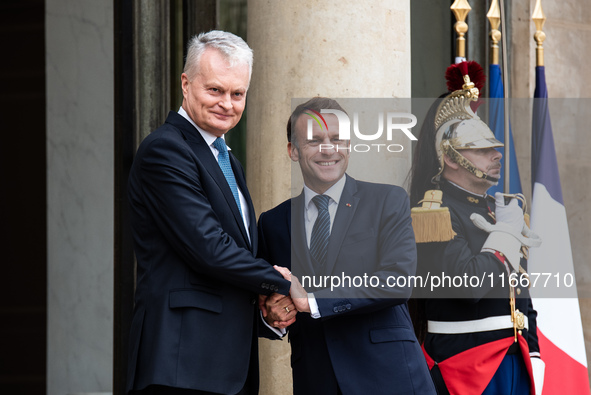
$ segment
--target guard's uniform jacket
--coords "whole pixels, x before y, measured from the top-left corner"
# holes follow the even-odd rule
[[[442,284],[446,280],[445,287],[434,288],[434,293],[423,293],[425,300],[426,317],[429,323],[428,331],[424,344],[424,351],[435,381],[443,379],[450,393],[482,393],[507,353],[521,353],[531,378],[531,366],[529,355],[539,354],[536,326],[536,313],[532,306],[528,288],[520,285],[514,288],[517,309],[526,315],[527,326],[517,336],[517,343],[511,321],[509,273],[502,254],[490,252],[480,252],[489,234],[475,226],[469,218],[472,213],[480,214],[490,222],[494,223],[495,202],[491,196],[483,197],[469,193],[448,182],[442,184],[443,194],[443,206],[449,207],[453,230],[457,235],[448,242],[418,244],[418,273],[424,278],[438,276]],[[522,257],[521,266],[527,271],[527,261]],[[421,291],[429,291],[430,283],[426,283]],[[499,322],[505,324],[503,329],[497,329]]]

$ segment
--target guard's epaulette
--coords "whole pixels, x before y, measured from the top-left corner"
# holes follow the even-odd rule
[[[425,192],[423,200],[419,201],[420,207],[416,207],[411,209],[412,224],[415,235],[415,239],[416,243],[442,242],[452,240],[456,234],[452,228],[450,213],[448,207],[441,207],[443,192],[440,190],[429,190]]]

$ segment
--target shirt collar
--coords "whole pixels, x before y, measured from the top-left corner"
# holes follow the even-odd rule
[[[488,203],[491,198],[490,195],[484,194],[477,194],[469,191],[446,179],[442,186],[443,191],[445,196],[450,196],[466,204],[474,206],[484,207],[488,207]]]
[[[338,205],[341,196],[346,182],[346,177],[344,174],[339,180],[326,191],[323,194],[328,196]],[[305,206],[307,210],[311,201],[314,196],[319,195],[304,184],[304,192]]]
[[[214,135],[206,131],[205,131],[198,126],[196,124],[190,117],[183,107],[181,106],[179,109],[178,113],[190,122],[198,131],[201,135],[205,141],[207,145],[211,147],[214,142],[217,138],[218,137]],[[225,142],[225,135],[221,137]],[[228,147],[228,150],[231,151],[231,147]]]

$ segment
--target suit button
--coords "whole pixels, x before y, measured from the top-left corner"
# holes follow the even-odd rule
[[[277,286],[273,286],[272,289],[273,291],[277,292],[278,291],[278,287]]]
[[[254,305],[258,302],[257,301],[254,297],[253,299],[250,300],[252,301],[250,301],[252,305]]]
[[[516,290],[517,295],[520,295],[521,294],[521,290],[522,289],[518,288]]]
[[[269,287],[269,285],[265,283],[262,283],[261,286],[263,289],[268,289]]]
[[[351,308],[351,304],[347,304],[346,307],[347,310],[350,310]]]
[[[335,306],[333,309],[333,310],[335,313],[339,311],[338,307]]]

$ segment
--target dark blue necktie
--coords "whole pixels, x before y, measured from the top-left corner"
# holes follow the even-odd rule
[[[236,180],[230,164],[229,156],[228,152],[227,147],[223,139],[218,137],[214,142],[213,145],[219,152],[218,157],[218,163],[226,179],[231,190],[241,215],[242,217],[242,213],[239,195]]]
[[[330,215],[328,209],[329,201],[330,197],[325,195],[317,195],[312,199],[318,210],[318,215],[312,229],[310,244],[310,253],[320,265],[324,265],[326,261],[327,249],[330,233]]]

